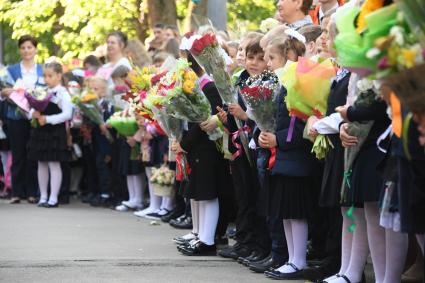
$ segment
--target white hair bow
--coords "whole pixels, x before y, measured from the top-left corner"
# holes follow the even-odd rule
[[[287,29],[283,32],[285,32],[285,34],[289,36],[298,40],[304,44],[306,43],[306,38],[301,34],[297,31],[293,29]]]

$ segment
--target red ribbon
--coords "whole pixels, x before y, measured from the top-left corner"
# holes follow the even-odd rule
[[[176,178],[177,181],[182,181],[186,179],[190,173],[191,170],[184,154],[185,153],[179,152],[176,157],[176,163],[177,167]]]
[[[236,140],[242,132],[249,133],[251,132],[251,128],[249,126],[245,126],[241,128],[240,128],[235,132],[231,134],[230,135],[230,133],[227,129],[227,128],[224,129],[226,133],[230,136],[231,135],[231,139],[232,143],[236,148],[237,150],[232,156],[232,160],[234,160],[241,155],[242,151],[242,147]],[[248,154],[250,153],[245,153]]]
[[[276,149],[275,147],[268,149],[271,151],[271,155],[269,159],[268,166],[268,170],[271,170],[275,164],[276,160]]]

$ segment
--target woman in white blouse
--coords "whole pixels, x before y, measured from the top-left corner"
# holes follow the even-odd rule
[[[124,66],[130,69],[133,69],[129,61],[125,56],[125,49],[127,45],[128,39],[126,34],[120,31],[114,31],[109,34],[106,41],[107,47],[107,55],[108,63],[105,64],[97,71],[96,76],[99,76],[107,80],[110,87],[113,87],[113,83],[111,77],[111,75],[116,68],[120,66]]]

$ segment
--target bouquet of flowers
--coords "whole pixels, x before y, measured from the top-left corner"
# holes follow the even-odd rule
[[[167,92],[167,102],[165,106],[168,114],[180,119],[195,123],[201,123],[211,119],[211,106],[207,98],[203,93],[199,84],[197,75],[189,68],[189,63],[185,60],[180,59],[177,63],[176,69],[170,73],[172,77],[172,82]],[[223,134],[221,130],[218,128],[208,133],[210,140],[214,141],[220,138]]]
[[[345,149],[344,158],[344,180],[342,185],[341,196],[342,201],[345,201],[347,196],[348,191],[351,187],[350,182],[352,171],[352,166],[373,125],[375,123],[372,121],[367,121],[365,122],[353,122],[349,123],[347,131],[351,136],[356,136],[358,139],[358,143],[354,146]],[[367,107],[376,101],[377,97],[377,91],[374,87],[373,82],[367,79],[363,79],[357,82],[357,89],[359,94],[354,104],[355,107]]]
[[[139,128],[138,125],[134,112],[129,109],[127,109],[122,111],[116,112],[107,120],[107,124],[111,125],[114,129],[116,129],[119,134],[125,137],[130,137],[135,135]]]
[[[259,75],[249,78],[246,83],[245,87],[241,89],[241,94],[244,100],[248,110],[247,112],[251,119],[255,121],[257,125],[262,132],[270,132],[274,133],[276,128],[277,99],[279,83],[278,77],[272,71],[265,71]],[[274,165],[276,153],[276,148],[270,148],[271,154],[269,161],[268,169],[270,170]]]
[[[261,131],[268,132],[275,132],[276,120],[277,104],[276,100],[277,96],[277,90],[279,86],[278,78],[272,71],[265,71],[259,75],[249,78],[246,83],[245,87],[241,89],[241,94],[248,109],[248,115],[254,120]]]
[[[152,113],[152,116],[158,123],[162,129],[170,139],[170,143],[173,140],[180,142],[182,138],[183,132],[183,120],[176,118],[168,113],[167,114],[166,105],[167,101],[165,97],[169,88],[163,84],[163,82],[152,88],[148,95],[144,101],[144,104],[148,111]],[[169,155],[169,161],[176,161],[177,165],[177,172],[176,179],[180,181],[187,179],[190,172],[190,170],[186,156],[184,153],[178,153],[176,157],[170,150]]]
[[[86,117],[92,122],[97,125],[102,125],[105,123],[103,115],[101,110],[99,106],[99,99],[97,95],[89,89],[85,89],[80,96],[74,96],[71,101],[79,108],[82,114]],[[106,137],[111,143],[113,139],[109,132],[106,132]]]
[[[199,39],[195,39],[190,50],[191,53],[198,62],[213,79],[221,97],[224,103],[228,104],[237,102],[237,93],[232,82],[231,77],[226,70],[226,63],[223,54],[224,50],[220,46],[214,34],[207,33]]]
[[[326,113],[327,107],[327,100],[330,92],[331,80],[336,74],[336,70],[333,64],[329,59],[318,63],[305,58],[299,58],[299,61],[293,63],[286,67],[280,79],[287,91],[286,104],[291,116],[299,118],[305,121],[311,116],[321,117]]]
[[[173,184],[174,186],[175,173],[174,171],[165,166],[163,166],[159,168],[153,168],[152,171],[152,175],[150,179],[151,182],[154,188],[154,193],[159,196],[170,197],[174,195]]]
[[[31,89],[30,89],[25,92],[25,96],[30,106],[35,110],[39,112],[44,112],[54,94],[52,93],[48,93],[47,88],[45,87],[36,87]]]
[[[22,80],[18,79],[13,87],[14,91],[12,92],[8,98],[9,100],[19,107],[19,110],[21,110],[25,112],[29,112],[30,110],[30,106],[25,96],[25,87]]]
[[[35,110],[39,112],[44,112],[50,102],[51,98],[53,97],[53,93],[48,93],[47,88],[45,87],[36,87],[31,89],[30,89],[25,92],[25,97],[27,100],[30,106],[31,107]],[[32,118],[31,124],[34,128],[39,126],[37,119]]]
[[[12,87],[12,86],[8,81],[8,72],[6,67],[2,66],[0,66],[0,91],[5,88]]]

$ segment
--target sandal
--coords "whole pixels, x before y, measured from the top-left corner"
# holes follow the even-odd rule
[[[28,197],[27,202],[31,204],[35,204],[39,202],[38,201],[35,197]]]
[[[20,202],[20,198],[16,197],[15,197],[11,198],[11,199],[9,203],[12,204],[19,204]]]

